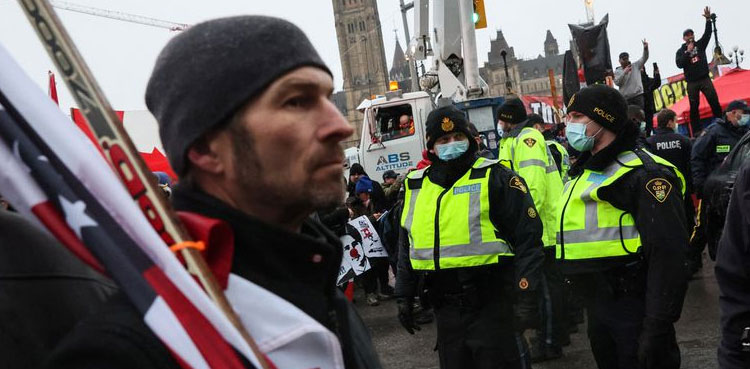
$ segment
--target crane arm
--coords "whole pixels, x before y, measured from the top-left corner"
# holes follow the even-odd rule
[[[60,9],[107,18],[156,27],[161,28],[168,29],[171,31],[182,31],[191,26],[188,24],[172,22],[148,17],[121,12],[108,10],[85,6],[64,1],[54,0],[50,0],[50,4],[54,7]]]

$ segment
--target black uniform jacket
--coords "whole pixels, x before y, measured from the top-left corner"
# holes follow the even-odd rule
[[[16,213],[0,209],[0,297],[0,367],[7,369],[24,368],[38,368],[54,348],[79,321],[97,310],[117,289],[116,285],[87,266],[50,235]]]
[[[301,233],[292,233],[249,216],[194,188],[178,185],[173,192],[174,208],[229,222],[234,233],[235,245],[231,271],[287,300],[339,336],[347,368],[379,368],[380,364],[371,342],[367,329],[352,306],[335,286],[343,250],[338,239],[320,223],[308,219],[303,225]],[[179,367],[158,339],[143,322],[137,311],[123,300],[111,302],[110,306],[71,334],[57,350],[57,354],[48,368],[175,368]]]
[[[711,21],[707,19],[705,25],[704,33],[700,39],[695,41],[695,48],[693,53],[687,53],[687,45],[683,43],[676,53],[676,65],[684,70],[685,78],[687,82],[693,82],[709,76],[708,62],[706,56],[706,51],[711,35],[712,28]]]
[[[738,141],[748,130],[743,127],[738,127],[725,120],[717,119],[715,123],[707,128],[701,136],[694,143],[691,156],[692,172],[694,186],[697,194],[702,195],[703,187],[708,176],[714,170],[720,165]]]
[[[633,215],[642,243],[641,252],[632,256],[630,260],[616,260],[602,259],[595,261],[562,263],[563,271],[567,274],[576,274],[583,273],[593,279],[602,278],[609,279],[614,275],[615,279],[632,277],[637,280],[627,282],[641,288],[646,302],[646,317],[672,322],[679,320],[687,285],[688,275],[686,265],[686,254],[688,246],[688,236],[681,192],[681,183],[675,173],[669,168],[659,165],[638,167],[606,187],[599,190],[599,198]],[[614,161],[619,153],[635,148],[635,139],[621,141],[619,138],[593,156],[589,152],[582,154],[580,159],[571,170],[572,176],[580,175],[584,167],[593,170],[600,171]],[[672,185],[666,197],[660,200],[649,186],[649,182],[654,179],[661,179]]]
[[[715,269],[716,278],[720,289],[720,300],[722,337],[718,352],[719,366],[724,369],[731,369],[750,368],[750,352],[742,352],[740,341],[744,329],[750,326],[750,265],[750,162],[746,162],[741,169],[736,179],[727,213],[726,221],[722,237],[719,243]]]
[[[656,128],[653,135],[647,138],[647,142],[649,147],[649,151],[668,161],[676,167],[685,178],[687,185],[686,195],[692,193],[692,177],[690,161],[692,148],[692,144],[689,138],[674,131],[668,128]]]
[[[498,235],[509,243],[514,250],[515,256],[511,259],[501,258],[500,264],[467,268],[442,269],[436,272],[430,272],[428,288],[438,295],[445,293],[457,293],[462,291],[462,285],[470,284],[480,278],[500,278],[492,284],[497,288],[534,291],[540,282],[542,264],[544,260],[542,245],[542,224],[526,185],[522,178],[506,167],[498,163],[490,167],[489,189],[490,217]],[[418,274],[412,269],[409,256],[409,244],[405,229],[401,228],[396,289],[396,295],[404,297],[416,296],[417,288]],[[433,157],[433,165],[426,170],[426,176],[434,183],[449,189],[470,167],[476,156],[472,155],[449,164]],[[484,281],[476,284],[485,285]]]

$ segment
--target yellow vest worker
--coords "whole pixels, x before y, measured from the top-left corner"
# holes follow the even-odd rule
[[[635,145],[640,129],[627,118],[627,103],[617,90],[604,85],[595,85],[583,89],[571,97],[566,115],[566,135],[570,146],[582,153],[571,170],[571,180],[567,183],[560,199],[557,256],[563,271],[571,281],[575,292],[583,298],[588,315],[589,337],[598,368],[616,368],[675,369],[680,367],[680,354],[676,341],[673,323],[679,318],[687,285],[686,254],[688,242],[683,206],[684,179],[677,169],[665,160]]]
[[[545,123],[543,118],[538,114],[533,113],[528,115],[529,123],[542,134],[545,139],[546,143],[551,155],[555,162],[563,184],[568,181],[568,172],[570,168],[570,158],[567,149],[561,144],[555,140],[555,133],[556,129],[545,130]]]
[[[555,218],[557,211],[555,207],[562,191],[562,181],[556,165],[548,149],[543,136],[540,132],[533,128],[533,123],[527,119],[526,111],[521,100],[516,98],[507,101],[499,108],[498,113],[499,119],[505,133],[498,152],[498,158],[500,162],[519,174],[527,183],[536,207],[540,214],[543,224],[543,241],[545,247],[555,247],[555,231],[557,222]]]
[[[529,324],[538,308],[537,290],[541,283],[541,268],[544,258],[542,246],[542,224],[526,184],[520,177],[495,161],[477,156],[478,144],[469,134],[465,113],[450,106],[436,109],[429,114],[426,123],[428,156],[433,165],[423,169],[410,172],[404,182],[405,196],[400,221],[403,242],[399,248],[399,261],[396,285],[400,321],[410,334],[419,329],[414,321],[412,309],[413,298],[419,293],[417,280],[423,277],[427,298],[435,310],[439,337],[438,352],[442,369],[487,367],[520,368],[529,365],[528,349],[520,338],[519,331]]]

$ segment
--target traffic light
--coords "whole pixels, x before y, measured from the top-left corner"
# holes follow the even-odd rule
[[[482,29],[487,27],[484,4],[484,0],[473,0],[473,12],[472,19],[474,23],[476,29]]]

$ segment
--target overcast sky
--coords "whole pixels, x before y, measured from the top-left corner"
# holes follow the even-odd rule
[[[626,1],[594,0],[597,23],[607,12],[610,16],[609,35],[614,65],[619,51],[629,51],[633,60],[640,56],[641,39],[646,38],[650,42],[651,56],[647,65],[657,61],[664,77],[680,72],[674,64],[674,53],[681,43],[682,30],[689,27],[696,30],[696,37],[700,37],[703,28],[702,7],[708,4],[718,15],[719,40],[727,53],[735,44],[748,51],[748,60],[742,65],[750,69],[750,35],[747,18],[750,13],[750,0],[722,0],[709,2],[693,0],[630,0]],[[113,106],[119,110],[145,110],[144,90],[154,62],[160,50],[174,34],[168,30],[59,10],[59,14],[77,46]],[[335,31],[331,0],[223,0],[207,1],[185,0],[70,0],[77,4],[190,24],[217,17],[244,14],[264,14],[285,18],[302,27],[334,74],[336,88],[340,89],[343,83]],[[568,49],[570,34],[566,24],[584,21],[586,16],[583,0],[485,0],[489,28],[477,31],[480,63],[486,61],[490,40],[500,28],[518,56],[531,58],[543,53],[543,43],[547,28],[557,38],[561,53]],[[47,71],[55,69],[15,0],[0,0],[0,43],[21,63],[28,74],[46,91]],[[378,0],[387,60],[391,64],[395,41],[394,28],[403,46],[404,38],[398,0]],[[58,79],[58,91],[64,110],[74,104],[62,81]],[[407,14],[410,22],[413,16],[411,11]]]

